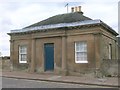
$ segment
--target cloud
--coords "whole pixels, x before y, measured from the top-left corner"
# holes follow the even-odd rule
[[[11,54],[9,54],[10,50],[9,52],[10,48],[9,37],[6,33],[0,33],[0,51],[4,57],[5,54],[7,56]]]
[[[89,4],[85,4],[82,6],[84,14],[87,16],[91,17],[93,19],[100,19],[101,20],[110,26],[116,31],[118,32],[118,28],[116,28],[114,24],[118,25],[118,9],[117,5],[118,3],[113,2],[112,4],[112,1],[109,2],[107,3],[108,2],[103,3],[105,2],[100,2],[95,4],[95,2],[90,4],[89,2]]]
[[[1,16],[0,21],[0,28],[1,26],[0,31],[1,31],[0,36],[0,52],[2,52],[2,55],[10,55],[9,50],[10,50],[9,43],[9,36],[6,34],[10,32],[10,30],[15,29],[20,29],[24,27],[37,22],[47,18],[51,16],[55,15],[55,13],[59,14],[60,13],[64,13],[64,9],[63,9],[64,7],[61,8],[57,7],[57,4],[49,3],[26,3],[20,2],[22,3],[14,2],[9,2],[11,3],[6,3],[0,4],[0,13],[1,11],[0,18]],[[48,9],[51,8],[53,9]]]

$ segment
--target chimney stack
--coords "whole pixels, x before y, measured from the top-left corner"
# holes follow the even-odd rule
[[[81,6],[77,6],[79,7],[73,7],[71,8],[71,12],[82,12],[83,13],[81,10]]]
[[[75,7],[75,12],[77,12],[78,8],[79,7]]]
[[[81,6],[78,6],[78,11],[81,12],[83,12],[81,10]]]
[[[74,7],[72,7],[71,10],[71,12],[74,12]]]

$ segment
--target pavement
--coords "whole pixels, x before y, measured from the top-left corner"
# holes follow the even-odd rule
[[[14,71],[2,71],[2,77],[13,78],[21,79],[36,80],[44,81],[55,82],[68,83],[77,84],[92,85],[102,86],[113,87],[118,87],[119,83],[118,85],[118,78],[116,77],[112,77],[96,78],[92,77],[80,76],[82,77],[74,76],[64,76],[58,75],[48,74],[50,73],[46,74],[42,74],[30,73],[26,72]]]

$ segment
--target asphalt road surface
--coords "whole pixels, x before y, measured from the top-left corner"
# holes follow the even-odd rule
[[[52,82],[42,81],[32,80],[22,79],[8,78],[3,77],[2,80],[2,88],[104,88],[106,87],[98,86],[85,85],[75,84],[66,83]]]

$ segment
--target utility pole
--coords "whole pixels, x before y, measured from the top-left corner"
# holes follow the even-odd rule
[[[68,12],[68,3],[64,6],[67,7],[67,14]]]

